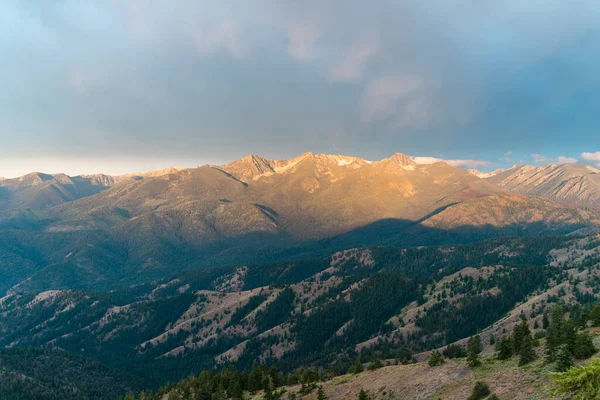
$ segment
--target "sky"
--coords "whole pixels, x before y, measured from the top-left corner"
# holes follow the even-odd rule
[[[351,155],[376,160],[401,152],[427,160],[443,159],[463,168],[495,169],[518,163],[582,162],[600,167],[600,2],[593,0],[429,0],[380,0],[372,3],[360,0],[221,0],[7,0],[0,2],[0,176],[12,177],[35,171],[75,174],[101,172],[115,174],[178,166],[221,164],[254,152],[268,158],[286,159],[307,151]]]

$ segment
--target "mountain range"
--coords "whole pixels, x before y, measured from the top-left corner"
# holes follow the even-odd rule
[[[600,224],[600,176],[595,169],[580,165],[523,166],[488,174],[481,178],[474,173],[440,162],[424,165],[401,153],[374,163],[357,157],[306,153],[289,160],[269,160],[254,154],[221,166],[207,165],[189,169],[173,169],[121,176],[94,175],[74,177],[36,173],[0,182],[0,260],[5,265],[0,282],[0,290],[84,288],[106,289],[164,277],[190,268],[269,262],[284,259],[320,256],[345,248],[368,245],[414,246],[464,243],[502,236],[564,234],[594,231]]]
[[[532,332],[543,335],[542,316],[554,303],[585,305],[595,301],[600,263],[600,171],[581,165],[516,166],[488,173],[460,169],[443,162],[422,165],[402,153],[376,162],[349,156],[306,153],[289,160],[269,160],[254,154],[221,166],[208,165],[187,169],[178,168],[117,176],[100,175],[73,176],[37,173],[0,181],[0,348],[0,357],[12,362],[3,372],[14,394],[16,377],[25,376],[30,391],[49,393],[46,398],[59,398],[67,393],[84,398],[105,398],[77,379],[78,373],[115,383],[115,391],[153,387],[210,368],[232,364],[248,370],[254,361],[278,365],[284,372],[310,366],[341,371],[354,356],[387,358],[400,362],[422,360],[427,351],[461,341],[479,332],[489,342],[513,327],[526,310]],[[32,370],[18,358],[66,363],[69,372],[58,378],[48,371]],[[48,381],[61,382],[58,391],[47,390]]]

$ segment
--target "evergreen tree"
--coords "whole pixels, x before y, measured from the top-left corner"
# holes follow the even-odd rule
[[[367,367],[368,370],[375,370],[383,367],[384,366],[381,360],[382,359],[377,358],[376,359],[370,362]]]
[[[243,390],[239,379],[234,379],[231,383],[228,390],[229,396],[233,399],[242,399],[243,397]]]
[[[556,305],[551,312],[551,320],[546,331],[546,346],[545,350],[546,356],[546,362],[553,362],[556,358],[556,351],[559,346],[564,343],[563,326],[564,326],[563,313],[562,307]]]
[[[366,391],[362,390],[361,390],[359,394],[358,400],[370,400],[370,399]]]
[[[563,345],[558,347],[556,358],[556,370],[559,372],[563,372],[567,370],[573,366],[573,361],[571,353],[566,345]]]
[[[527,336],[531,336],[528,324],[526,320],[522,320],[521,322],[514,327],[513,332],[512,339],[514,352],[519,355],[523,339]]]
[[[168,396],[168,400],[181,400],[181,396],[174,390],[170,392]]]
[[[320,385],[318,386],[317,395],[317,399],[320,400],[327,400],[328,398],[325,394],[322,385]]]
[[[273,393],[271,389],[267,388],[264,393],[263,398],[265,400],[276,400],[276,396]]]
[[[523,337],[521,343],[519,354],[520,358],[519,361],[519,365],[521,366],[529,363],[536,358],[536,354],[533,347],[533,342],[530,334]]]
[[[263,379],[262,372],[259,367],[256,363],[254,363],[248,378],[248,390],[251,392],[255,392],[263,388]]]
[[[474,386],[472,392],[472,393],[468,398],[468,400],[479,400],[484,398],[490,394],[490,390],[488,385],[487,383],[482,381],[478,381]]]
[[[590,319],[593,327],[599,327],[600,325],[600,305],[594,305],[590,313]]]
[[[469,366],[469,367],[473,368],[478,366],[482,363],[481,362],[479,358],[479,353],[478,349],[477,342],[476,340],[470,340],[474,338],[472,338],[468,341],[467,350],[467,362]]]
[[[577,359],[586,359],[592,356],[596,351],[596,349],[593,344],[592,339],[590,335],[586,333],[581,333],[576,335],[575,342],[573,349],[573,356]]]
[[[447,359],[466,357],[467,353],[465,347],[459,344],[452,344],[450,345],[449,345],[444,349],[443,354]]]
[[[495,347],[497,354],[497,358],[501,360],[506,360],[512,357],[513,353],[513,343],[511,338],[503,335],[497,343]]]
[[[360,359],[360,357],[357,357],[354,363],[355,364],[352,364],[348,370],[348,373],[351,374],[358,374],[364,371],[364,369]]]
[[[437,350],[433,350],[430,354],[428,358],[428,365],[431,367],[439,366],[445,363],[444,358],[442,354]]]
[[[542,327],[544,330],[547,329],[550,323],[548,318],[548,314],[546,313],[543,314],[542,323]]]
[[[474,350],[477,354],[481,353],[483,349],[482,343],[480,338],[479,335],[475,335],[470,338],[468,342],[468,346],[472,346]]]
[[[562,340],[561,344],[567,344],[572,354],[574,351],[575,344],[577,337],[577,333],[576,326],[573,320],[569,319],[570,320],[565,321],[563,325],[562,334]]]

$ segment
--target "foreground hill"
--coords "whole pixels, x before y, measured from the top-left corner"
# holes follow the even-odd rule
[[[557,302],[589,302],[600,275],[600,236],[579,239],[539,238],[504,239],[468,245],[405,249],[399,248],[372,248],[347,250],[314,260],[282,262],[262,265],[192,270],[172,278],[107,292],[60,290],[37,293],[17,293],[4,297],[0,303],[0,346],[58,348],[99,361],[135,375],[149,387],[167,380],[175,381],[204,368],[234,364],[241,368],[249,368],[257,361],[275,365],[287,372],[301,366],[317,366],[343,372],[359,352],[367,359],[375,357],[409,360],[432,348],[459,341],[480,331],[484,341],[512,328],[523,309],[527,312],[534,332],[540,329],[543,312]]]
[[[6,349],[0,351],[0,400],[25,400],[29,399],[48,400],[89,400],[117,398],[125,393],[140,390],[141,386],[137,385],[132,377],[121,371],[108,368],[97,362],[74,356],[62,351],[29,348],[29,349]]]

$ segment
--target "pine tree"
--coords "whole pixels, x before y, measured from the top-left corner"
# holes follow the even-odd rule
[[[368,370],[375,370],[383,367],[384,366],[380,358],[376,358],[376,359],[370,362],[367,367]]]
[[[262,372],[259,367],[256,363],[254,363],[248,378],[248,391],[254,392],[263,388],[263,379]]]
[[[513,343],[510,337],[504,336],[503,335],[497,343],[495,348],[497,352],[497,358],[501,360],[506,360],[512,357],[513,353]]]
[[[556,351],[559,346],[564,343],[563,327],[564,323],[563,316],[563,309],[559,306],[557,306],[552,309],[551,314],[551,320],[546,331],[546,346],[545,350],[546,358],[546,362],[551,362],[555,361],[556,357]]]
[[[483,348],[481,340],[478,334],[470,338],[468,342],[468,346],[473,346],[474,351],[478,354],[480,354],[482,352]]]
[[[488,385],[487,383],[482,381],[477,381],[473,388],[472,394],[468,397],[468,400],[479,400],[484,398],[490,394],[490,390]]]
[[[428,365],[431,367],[439,366],[445,363],[444,358],[442,354],[437,350],[433,350],[430,354],[428,358]]]
[[[450,359],[455,358],[466,357],[467,355],[466,349],[464,346],[457,344],[450,344],[452,345],[448,345],[445,350],[444,348],[443,354],[445,357]]]
[[[353,374],[358,374],[364,371],[364,369],[360,359],[360,357],[357,357],[354,363],[355,364],[352,364],[348,370],[348,373]]]
[[[358,400],[370,400],[368,394],[363,390],[361,390],[359,394]]]
[[[478,347],[477,344],[476,340],[470,340],[474,338],[472,338],[468,341],[467,350],[467,362],[469,366],[469,367],[473,368],[479,366],[481,363],[479,357]]]
[[[232,399],[242,399],[243,397],[243,391],[239,378],[238,379],[234,379],[230,384],[228,391],[229,395]]]
[[[521,322],[514,327],[513,331],[512,340],[515,353],[519,354],[523,339],[527,336],[531,335],[528,324],[526,320],[522,320]]]
[[[325,394],[322,385],[320,385],[318,386],[317,395],[317,399],[320,400],[327,400],[328,398]]]
[[[563,325],[562,334],[562,339],[561,343],[567,344],[571,353],[573,353],[577,337],[577,333],[575,324],[574,324],[573,320],[569,319],[570,320],[565,321]]]
[[[592,356],[596,351],[596,349],[593,344],[592,339],[590,335],[585,333],[581,333],[576,335],[575,342],[573,349],[573,356],[577,359],[586,359]]]
[[[527,335],[522,339],[519,354],[520,358],[519,361],[519,365],[521,366],[529,363],[535,360],[536,356],[531,335]]]
[[[168,400],[181,400],[181,396],[174,390],[173,390],[169,393],[168,398]]]
[[[264,394],[263,396],[263,400],[275,400],[276,398],[276,397],[271,390],[272,389],[266,389]]]
[[[563,372],[567,370],[573,366],[573,361],[571,353],[566,345],[563,345],[558,348],[556,358],[557,363],[556,364],[556,370],[559,372]]]
[[[600,305],[594,305],[590,313],[590,319],[592,323],[592,326],[596,327],[600,327]]]

